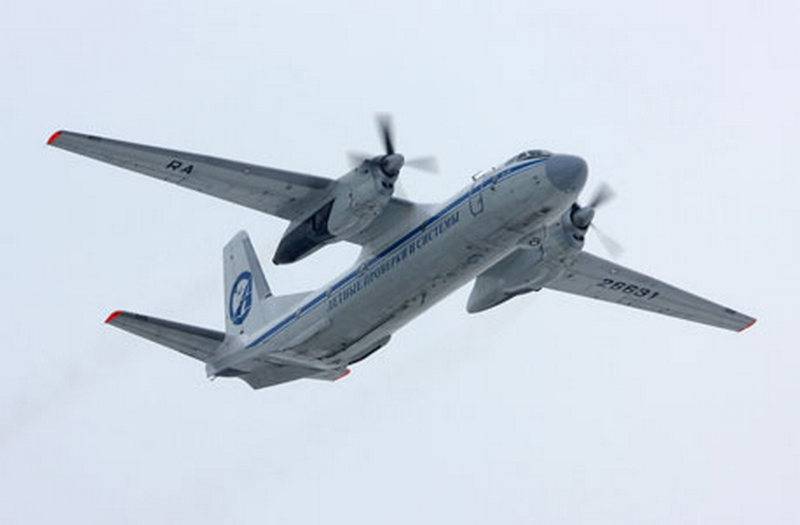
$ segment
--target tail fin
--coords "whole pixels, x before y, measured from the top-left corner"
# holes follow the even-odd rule
[[[224,265],[226,328],[227,333],[237,335],[253,332],[265,324],[268,320],[265,315],[264,303],[272,294],[268,285],[252,244],[246,232],[240,231],[228,242],[223,251]]]

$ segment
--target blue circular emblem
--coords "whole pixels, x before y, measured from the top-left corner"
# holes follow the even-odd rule
[[[247,317],[252,306],[252,274],[248,271],[244,271],[238,276],[233,285],[230,293],[229,302],[229,316],[232,322],[236,325],[242,324]]]

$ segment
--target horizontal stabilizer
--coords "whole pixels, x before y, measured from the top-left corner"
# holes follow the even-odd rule
[[[177,351],[193,358],[206,362],[221,345],[225,337],[225,333],[207,329],[124,311],[116,311],[106,319],[106,323]]]

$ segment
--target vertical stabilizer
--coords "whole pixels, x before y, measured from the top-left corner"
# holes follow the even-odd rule
[[[261,327],[267,322],[264,305],[267,299],[272,295],[251,242],[246,232],[240,230],[223,249],[224,269],[226,333],[237,335],[251,333]]]

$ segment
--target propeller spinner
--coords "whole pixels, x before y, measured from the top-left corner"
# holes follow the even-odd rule
[[[592,227],[597,235],[597,237],[607,252],[613,257],[618,257],[623,251],[622,246],[612,238],[597,227],[593,222],[594,217],[597,209],[609,202],[616,196],[610,185],[603,183],[595,192],[592,197],[586,205],[582,207],[575,202],[571,214],[571,220],[574,226],[582,231]]]
[[[377,118],[378,129],[385,153],[378,156],[373,156],[361,153],[348,153],[349,158],[352,165],[357,166],[365,162],[377,164],[385,175],[392,179],[396,178],[404,166],[411,167],[423,171],[434,173],[438,172],[438,166],[435,158],[431,156],[419,157],[406,161],[403,155],[396,152],[395,145],[395,135],[391,116],[387,114],[380,114]]]

